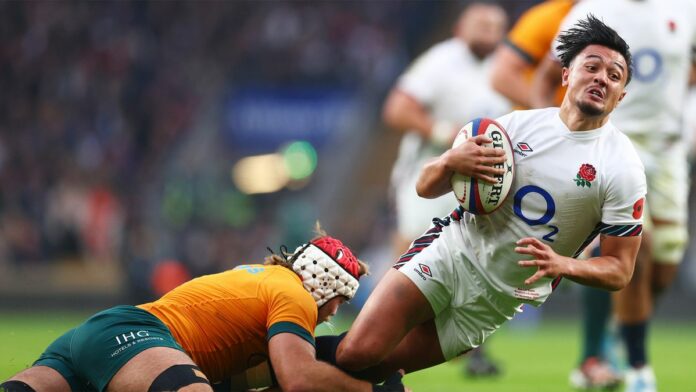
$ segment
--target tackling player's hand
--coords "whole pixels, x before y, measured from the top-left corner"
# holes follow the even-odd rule
[[[490,147],[485,147],[481,144],[491,143],[492,139],[485,135],[479,135],[474,137],[470,137],[467,141],[447,152],[448,155],[445,162],[447,169],[465,176],[478,179],[492,184],[499,182],[494,176],[499,176],[505,173],[505,169],[493,167],[493,165],[505,163],[505,152],[501,149],[497,149]]]
[[[534,257],[532,260],[524,260],[518,261],[518,265],[525,267],[537,267],[538,269],[532,276],[525,280],[525,285],[531,285],[543,277],[554,278],[562,275],[565,271],[568,259],[555,253],[551,247],[536,238],[528,237],[519,240],[516,244],[519,245],[514,249],[517,253]]]
[[[411,392],[411,390],[405,387],[402,382],[402,378],[405,372],[401,369],[394,373],[385,380],[382,385],[373,384],[373,392]]]

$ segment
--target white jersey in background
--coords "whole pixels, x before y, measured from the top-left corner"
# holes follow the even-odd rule
[[[470,265],[481,280],[506,297],[537,305],[542,303],[552,291],[552,279],[542,279],[530,286],[523,284],[535,271],[517,265],[524,256],[514,252],[515,242],[524,237],[535,237],[542,240],[562,256],[576,256],[599,233],[611,236],[637,236],[642,231],[642,210],[646,187],[643,167],[629,139],[609,122],[599,129],[581,132],[570,132],[560,118],[558,107],[538,110],[516,111],[497,120],[507,131],[515,149],[516,173],[510,194],[501,208],[490,215],[476,216],[458,209],[449,218],[434,222],[433,227],[414,243],[413,247],[394,265],[420,285],[423,280],[423,265],[430,274],[425,280],[452,279],[449,275],[466,274],[465,265]],[[433,303],[436,314],[450,303]],[[428,298],[428,288],[423,291]]]
[[[588,14],[592,14],[614,29],[628,43],[633,59],[633,79],[626,88],[627,95],[610,116],[611,121],[623,132],[629,135],[638,134],[647,138],[660,140],[666,137],[681,136],[683,131],[682,120],[688,85],[692,49],[696,43],[696,0],[584,0],[573,7],[562,24],[560,31],[566,30],[581,19],[585,19]],[[554,54],[557,41],[552,49]]]
[[[476,117],[496,117],[508,112],[511,108],[510,103],[490,87],[491,56],[482,61],[472,54],[466,44],[456,38],[451,38],[432,47],[418,58],[398,80],[398,89],[414,98],[428,110],[434,121],[446,121],[456,125],[462,126]],[[399,150],[399,154],[392,173],[392,185],[396,197],[399,232],[411,238],[415,238],[425,230],[433,217],[441,217],[452,211],[457,205],[456,199],[450,195],[432,200],[420,198],[415,191],[415,185],[421,168],[426,161],[441,154],[445,149],[431,144],[415,132],[408,132],[403,136]]]

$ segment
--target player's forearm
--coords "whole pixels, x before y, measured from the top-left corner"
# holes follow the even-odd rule
[[[530,68],[531,64],[514,50],[505,44],[499,46],[496,52],[491,75],[491,83],[494,89],[517,105],[528,107],[530,106],[529,97],[530,82],[526,77],[526,72]]]
[[[531,108],[541,108],[554,106],[555,91],[561,85],[561,67],[559,63],[552,59],[547,57],[540,64],[533,78],[531,86],[529,99]]]
[[[521,73],[517,73],[513,70],[505,70],[500,72],[494,72],[491,80],[493,88],[498,92],[503,95],[517,105],[525,107],[530,107],[530,86]]]
[[[569,260],[567,271],[563,276],[573,281],[583,285],[599,288],[611,291],[616,291],[625,287],[630,281],[633,271],[632,267],[629,271],[625,266],[626,263],[622,263],[618,258],[610,256],[602,256],[584,260],[572,259]]]
[[[417,182],[416,187],[417,194],[424,198],[436,198],[452,191],[450,180],[453,172],[453,171],[448,168],[446,162],[446,157],[449,153],[449,150],[439,157],[427,163],[423,168]]]
[[[410,132],[415,131],[425,138],[429,138],[433,126],[433,122],[430,116],[420,103],[413,98],[402,92],[397,90],[393,90],[388,97],[383,109],[382,118],[385,124],[394,129],[401,132]]]

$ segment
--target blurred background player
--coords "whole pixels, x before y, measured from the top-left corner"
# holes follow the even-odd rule
[[[563,19],[570,10],[575,2],[574,0],[548,0],[530,8],[519,17],[506,38],[498,47],[493,58],[491,81],[493,88],[513,102],[517,106],[524,108],[534,107],[530,101],[530,89],[535,70],[543,58],[547,55]],[[565,88],[559,86],[554,102],[555,106],[559,106],[562,100]]]
[[[694,63],[693,51],[696,44],[696,4],[688,1],[620,0],[605,1],[585,0],[574,7],[561,26],[568,26],[591,13],[601,18],[627,40],[635,59],[635,81],[627,89],[627,95],[611,116],[611,121],[631,138],[644,164],[648,181],[646,208],[646,229],[632,282],[628,287],[613,296],[615,313],[627,352],[628,368],[625,376],[626,390],[631,392],[656,391],[655,377],[647,353],[648,322],[653,312],[655,298],[667,288],[673,280],[687,244],[687,202],[689,183],[687,157],[687,147],[683,141],[683,111],[687,94],[689,75]],[[533,89],[534,98],[538,103],[551,105],[559,63],[548,57],[540,67]],[[600,346],[602,341],[594,341],[595,345]]]
[[[417,196],[415,186],[420,168],[429,160],[439,155],[450,147],[459,129],[470,119],[478,117],[497,117],[509,111],[510,105],[506,99],[492,89],[489,82],[491,70],[492,54],[506,31],[508,20],[505,10],[495,3],[474,1],[462,10],[454,27],[454,36],[433,46],[413,62],[389,94],[383,108],[383,120],[389,126],[403,133],[398,156],[392,172],[392,187],[396,206],[397,230],[393,238],[394,254],[397,257],[407,251],[411,242],[426,230],[432,218],[446,216],[457,206],[456,200],[450,195],[430,200]],[[469,357],[466,369],[468,375],[496,375],[499,371],[498,366],[485,355],[482,349],[478,349]]]
[[[244,265],[222,273],[203,276],[178,286],[157,301],[137,306],[119,306],[99,313],[63,335],[50,345],[33,366],[0,385],[0,390],[7,392],[52,391],[173,391],[182,388],[192,391],[211,391],[210,381],[220,390],[243,390],[277,384],[284,390],[306,390],[311,387],[329,391],[351,390],[356,391],[404,391],[403,385],[373,386],[366,382],[352,379],[333,367],[315,360],[314,331],[317,324],[329,320],[343,303],[353,297],[359,285],[358,279],[367,273],[367,266],[356,258],[348,247],[338,240],[328,236],[317,227],[318,236],[289,253],[281,246],[281,254],[268,256],[264,264]]]

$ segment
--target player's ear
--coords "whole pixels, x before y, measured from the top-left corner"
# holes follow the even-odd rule
[[[561,83],[563,87],[569,86],[568,85],[568,84],[570,69],[569,67],[563,67],[561,71]]]
[[[619,103],[622,101],[625,96],[627,92],[624,90],[621,94],[617,100],[615,105],[614,108],[618,107]]]

